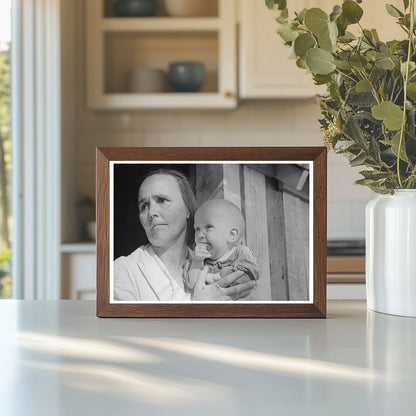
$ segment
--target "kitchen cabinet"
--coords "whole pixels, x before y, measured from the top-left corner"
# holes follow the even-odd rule
[[[79,243],[75,244],[63,244],[61,247],[61,264],[62,270],[61,293],[61,298],[65,299],[80,300],[95,300],[96,296],[96,265],[95,244],[91,243]]]
[[[314,85],[311,75],[296,66],[295,60],[289,58],[291,51],[283,42],[277,34],[277,24],[275,20],[278,12],[267,9],[263,1],[240,0],[239,5],[239,94],[241,99],[256,98],[283,99],[312,97],[323,92],[322,88]],[[296,10],[313,7],[320,7],[326,9],[325,4],[329,0],[300,0],[296,2]]]
[[[237,103],[236,32],[236,5],[234,1],[226,0],[208,0],[218,3],[217,16],[197,17],[172,17],[161,14],[154,17],[115,17],[110,3],[104,0],[88,0],[86,4],[87,18],[87,100],[89,108],[94,109],[217,108],[234,108]],[[206,73],[205,81],[201,91],[193,93],[178,93],[168,89],[164,92],[154,93],[133,93],[128,91],[127,80],[129,72],[135,69],[143,68],[168,70],[169,63],[177,61],[199,61],[204,64]]]
[[[297,67],[294,59],[290,59],[291,49],[283,44],[282,40],[277,33],[277,25],[275,18],[279,12],[268,10],[263,1],[239,0],[239,96],[243,99],[277,99],[305,98],[325,93],[325,87],[314,85],[311,75]],[[378,0],[367,0],[360,5],[364,10],[364,15],[361,22],[364,27],[377,29],[381,40],[385,41],[394,38],[403,38],[403,33],[392,17],[388,15],[383,4],[382,6]],[[342,4],[342,1],[324,0],[301,0],[289,4],[289,12],[299,11],[305,8],[318,7],[330,13],[334,4]],[[396,5],[399,9],[403,8],[402,0],[394,0],[389,3]],[[352,25],[348,30],[358,34],[359,29],[358,25]]]

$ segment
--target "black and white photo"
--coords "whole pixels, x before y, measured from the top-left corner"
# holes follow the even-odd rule
[[[132,158],[107,160],[108,181],[106,189],[109,207],[104,224],[108,230],[106,282],[106,296],[105,303],[121,310],[127,305],[168,305],[197,305],[215,308],[225,305],[235,305],[236,311],[244,305],[280,305],[295,306],[315,304],[316,250],[314,201],[317,196],[314,187],[314,158],[301,158],[275,157],[276,149],[270,152],[270,160],[255,157],[236,160],[209,157],[205,160],[163,158],[163,150],[159,158]]]
[[[310,301],[310,284],[313,278],[310,274],[311,253],[310,244],[310,163],[192,163],[129,163],[112,163],[113,175],[113,226],[114,234],[112,279],[113,285],[112,301],[186,302],[194,301]]]

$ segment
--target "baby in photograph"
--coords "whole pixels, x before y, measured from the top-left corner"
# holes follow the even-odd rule
[[[200,271],[204,266],[208,266],[209,271],[205,282],[209,284],[235,271],[243,271],[251,280],[258,280],[259,276],[259,272],[256,259],[252,251],[246,246],[241,245],[239,243],[244,232],[245,224],[243,216],[239,208],[229,201],[222,199],[214,199],[206,201],[196,212],[194,224],[195,234],[195,257],[190,266],[186,283],[188,290],[192,290],[198,278]]]

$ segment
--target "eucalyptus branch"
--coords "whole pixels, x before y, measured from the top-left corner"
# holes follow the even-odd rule
[[[346,74],[337,68],[335,68],[335,71],[349,79],[355,83],[357,83],[357,80],[347,74]]]
[[[402,189],[403,187],[400,169],[400,158],[404,139],[404,135],[406,124],[407,97],[407,85],[409,77],[409,71],[412,54],[413,45],[414,29],[414,0],[410,0],[410,26],[409,31],[408,50],[406,64],[406,70],[404,78],[404,85],[403,90],[404,92],[403,109],[402,125],[401,126],[400,135],[397,158],[397,172],[399,184]]]
[[[368,81],[370,85],[372,94],[378,104],[380,104],[381,101],[377,91],[374,85],[369,78],[364,68],[362,66],[362,71],[360,71],[360,76],[361,74],[362,78]]]
[[[394,91],[396,87],[397,82],[398,81],[394,80],[392,90],[390,95],[389,100],[395,102],[393,99],[394,97],[393,98],[394,94]]]

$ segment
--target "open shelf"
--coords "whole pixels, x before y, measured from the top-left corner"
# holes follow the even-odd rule
[[[103,19],[101,22],[101,29],[106,32],[115,31],[136,31],[140,32],[155,31],[163,32],[170,31],[209,31],[218,30],[220,27],[220,20],[217,18],[182,18],[162,17],[158,18],[113,18]]]
[[[151,17],[114,17],[112,1],[90,0],[86,3],[87,11],[87,105],[92,109],[159,109],[174,108],[199,109],[208,108],[215,109],[235,108],[237,104],[236,31],[235,3],[228,0],[212,0],[218,11],[215,16],[191,17],[168,17],[162,9],[159,16]],[[170,62],[194,61],[203,63],[205,70],[205,80],[199,92],[181,93],[175,92],[168,82],[160,91],[149,93],[139,93],[129,88],[129,73],[142,68],[162,70],[167,74]]]

